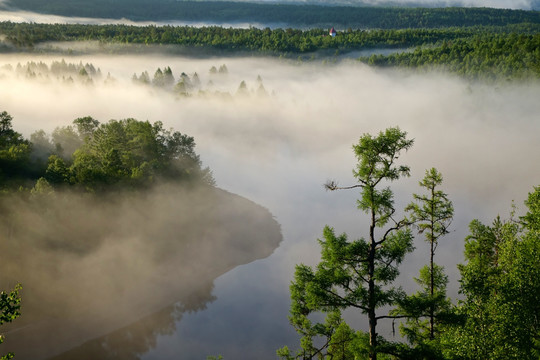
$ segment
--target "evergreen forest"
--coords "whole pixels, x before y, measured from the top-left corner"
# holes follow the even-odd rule
[[[308,28],[337,26],[341,28],[366,29],[433,28],[487,25],[496,26],[524,23],[537,23],[540,19],[540,11],[532,11],[486,8],[471,8],[461,7],[443,8],[437,7],[425,8],[354,6],[322,6],[306,4],[296,4],[217,1],[185,1],[157,0],[150,2],[143,0],[117,0],[113,2],[104,0],[87,1],[81,0],[53,0],[45,2],[37,0],[8,0],[5,5],[11,10],[18,9],[47,14],[96,18],[129,19],[135,21],[173,21],[277,24],[281,27]]]
[[[46,46],[52,42],[63,42],[98,41],[100,45],[98,51],[138,53],[145,53],[157,50],[153,46],[163,46],[162,51],[191,56],[237,56],[242,55],[277,56],[304,61],[327,61],[334,62],[342,55],[355,51],[369,51],[392,50],[389,55],[375,54],[357,58],[361,62],[378,67],[395,67],[424,72],[430,70],[451,72],[466,78],[488,80],[537,79],[540,75],[540,22],[500,26],[488,26],[379,30],[346,30],[338,32],[335,37],[329,36],[327,29],[248,29],[213,27],[165,26],[37,24],[0,22],[0,32],[5,38],[0,44],[0,51],[11,53],[25,51],[41,52],[55,50]]]

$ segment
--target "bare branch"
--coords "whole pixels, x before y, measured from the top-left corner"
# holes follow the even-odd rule
[[[329,180],[324,184],[324,188],[329,191],[342,190],[347,189],[351,189],[364,187],[364,185],[362,184],[358,184],[350,186],[344,187],[340,187],[337,182],[333,180]]]
[[[397,319],[410,317],[411,316],[403,315],[383,315],[381,316],[377,316],[376,318],[377,320],[384,319]]]
[[[403,220],[396,222],[396,225],[387,229],[382,238],[377,242],[374,244],[378,245],[382,244],[387,238],[389,234],[393,231],[398,230],[409,224],[407,221]]]

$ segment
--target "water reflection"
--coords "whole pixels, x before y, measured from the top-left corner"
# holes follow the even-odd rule
[[[217,189],[173,186],[162,186],[146,193],[114,194],[101,198],[65,193],[59,193],[38,198],[0,197],[0,254],[2,254],[0,288],[11,288],[13,283],[23,283],[22,317],[1,329],[7,337],[1,351],[13,351],[19,359],[45,359],[64,353],[61,358],[82,359],[82,353],[97,351],[95,344],[101,344],[101,350],[116,358],[121,355],[128,359],[152,348],[157,336],[174,333],[174,324],[184,312],[202,309],[213,298],[211,294],[214,279],[235,267],[270,255],[281,241],[281,229],[268,210],[246,199]],[[84,350],[69,350],[80,347]]]
[[[182,318],[185,313],[205,310],[208,303],[213,302],[216,298],[212,295],[213,283],[209,281],[196,291],[180,301],[142,319],[102,337],[88,341],[82,345],[57,356],[51,357],[50,360],[69,360],[73,359],[88,360],[100,359],[105,360],[109,359],[126,360],[139,360],[141,355],[156,347],[158,336],[173,335],[177,330],[176,325]]]

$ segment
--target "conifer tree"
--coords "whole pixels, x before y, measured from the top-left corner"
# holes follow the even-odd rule
[[[406,219],[397,220],[392,190],[384,184],[409,175],[409,166],[396,164],[399,154],[409,149],[413,144],[399,128],[389,128],[375,136],[364,134],[353,148],[359,163],[353,173],[359,183],[348,187],[340,187],[333,181],[326,184],[328,190],[361,188],[358,208],[369,216],[369,228],[367,238],[349,241],[346,234],[336,235],[333,228],[326,226],[323,233],[324,237],[321,241],[321,261],[315,269],[304,265],[297,265],[294,281],[291,286],[291,322],[302,336],[302,348],[296,356],[309,360],[321,354],[326,347],[328,356],[335,359],[336,351],[350,359],[350,353],[376,360],[378,352],[390,352],[391,346],[377,334],[377,325],[380,320],[394,317],[388,314],[379,314],[380,308],[394,303],[405,295],[401,289],[391,285],[399,274],[398,266],[408,252],[412,251],[412,236]],[[353,333],[342,324],[339,310],[353,308],[367,315],[369,324],[369,334]],[[328,314],[326,323],[313,325],[308,317],[311,312],[322,312]],[[323,336],[323,348],[314,347],[313,336]],[[277,352],[284,359],[292,358],[287,347]]]
[[[436,331],[435,327],[439,315],[444,316],[449,310],[450,303],[446,298],[446,290],[447,278],[444,274],[444,269],[434,262],[435,253],[439,239],[448,233],[448,228],[451,223],[453,215],[453,206],[446,193],[438,188],[442,183],[444,177],[434,168],[426,170],[425,177],[418,184],[428,192],[422,195],[413,194],[414,201],[406,207],[406,211],[410,212],[410,220],[418,229],[419,234],[423,234],[429,245],[429,265],[421,269],[419,278],[415,279],[422,288],[420,292],[408,298],[398,311],[402,313],[411,315],[410,322],[411,327],[403,329],[414,345],[424,340],[434,340]],[[428,318],[427,327],[418,323],[423,318]]]

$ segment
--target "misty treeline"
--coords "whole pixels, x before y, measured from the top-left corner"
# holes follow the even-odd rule
[[[388,55],[374,55],[359,59],[370,65],[385,67],[405,67],[423,71],[441,69],[455,73],[466,78],[490,80],[503,79],[523,79],[540,77],[540,34],[531,35],[512,33],[510,34],[491,34],[477,35],[470,37],[438,42],[435,46],[426,46],[418,47],[412,52],[405,52]]]
[[[41,130],[35,132],[27,139],[13,129],[12,116],[5,111],[0,114],[0,189],[4,191],[28,191],[32,193],[46,193],[59,189],[69,188],[92,192],[133,188],[142,188],[164,181],[186,182],[191,181],[213,185],[213,180],[210,170],[202,167],[199,157],[195,152],[195,143],[194,138],[176,131],[164,129],[161,122],[152,123],[135,119],[111,120],[106,123],[101,123],[91,117],[76,118],[72,125],[56,128],[50,135]]]
[[[63,59],[59,61],[52,61],[50,65],[42,61],[37,62],[33,61],[29,61],[25,64],[17,63],[15,67],[10,64],[3,65],[0,69],[0,75],[13,72],[18,76],[22,76],[28,79],[34,79],[44,81],[55,79],[67,84],[76,82],[88,85],[94,84],[94,80],[101,80],[103,77],[100,67],[96,69],[92,63],[83,64],[82,61],[77,64],[73,63],[68,63]],[[104,81],[105,83],[115,81],[108,73]]]
[[[348,186],[340,186],[334,180],[325,184],[328,191],[359,189],[358,209],[367,215],[369,225],[365,230],[366,237],[352,240],[345,233],[339,234],[327,225],[320,240],[321,260],[315,267],[298,264],[290,287],[291,301],[289,321],[301,336],[300,347],[294,351],[285,346],[276,352],[281,359],[475,359],[539,359],[540,352],[540,187],[535,187],[526,200],[527,214],[517,217],[513,208],[508,219],[497,218],[489,225],[474,219],[469,226],[469,234],[465,240],[465,264],[458,264],[461,299],[454,303],[446,295],[448,278],[443,267],[435,263],[437,246],[450,231],[454,210],[449,196],[442,190],[443,175],[434,168],[427,170],[413,199],[403,210],[397,209],[389,183],[411,175],[409,166],[401,164],[401,157],[414,143],[398,128],[389,128],[375,136],[365,133],[353,147],[358,162],[352,172],[358,183]],[[400,265],[414,249],[413,242],[415,233],[425,239],[429,255],[415,280],[418,286],[417,293],[407,294],[396,283]],[[348,325],[341,314],[346,310],[360,312],[367,317],[369,331],[357,331]],[[380,322],[391,321],[393,329],[399,323],[399,330],[406,342],[389,340],[378,334]]]
[[[214,282],[204,283],[201,278],[201,283],[197,289],[188,295],[178,299],[176,303],[143,318],[134,323],[116,330],[104,336],[87,341],[63,353],[49,358],[51,360],[90,359],[113,360],[140,360],[141,356],[155,348],[158,336],[167,336],[177,331],[177,325],[186,313],[206,310],[208,304],[213,302],[216,298],[212,293],[214,289]]]
[[[135,84],[150,86],[164,90],[167,90],[178,96],[185,97],[197,95],[200,96],[214,95],[222,98],[230,98],[234,95],[245,96],[252,94],[263,97],[269,95],[263,84],[262,76],[258,75],[255,82],[255,88],[249,88],[244,80],[241,81],[235,93],[224,92],[215,89],[216,85],[228,74],[228,69],[226,65],[222,64],[219,69],[213,66],[208,70],[209,79],[205,86],[196,71],[191,76],[183,72],[176,79],[169,65],[163,69],[157,68],[152,78],[147,70],[142,72],[138,75],[133,73],[132,80]]]
[[[225,99],[229,99],[236,95],[244,96],[253,95],[261,97],[269,95],[263,84],[260,74],[250,86],[243,80],[238,84],[238,88],[233,92],[220,91],[218,88],[229,73],[225,63],[218,67],[212,66],[208,71],[208,78],[204,79],[195,72],[190,75],[183,72],[175,76],[170,66],[158,67],[152,75],[146,70],[138,74],[134,73],[131,79],[134,84],[148,86],[152,88],[170,92],[178,97],[201,96],[213,96]],[[118,79],[109,72],[104,78],[100,68],[96,68],[92,63],[71,63],[61,60],[52,61],[50,65],[42,61],[29,61],[23,64],[18,63],[14,66],[10,64],[6,64],[0,67],[0,77],[13,74],[28,80],[35,80],[42,83],[55,80],[67,85],[76,83],[88,86],[92,86],[100,82],[106,85],[116,83]]]
[[[425,29],[373,30],[353,30],[339,31],[335,37],[329,36],[327,29],[240,29],[217,27],[138,26],[114,25],[19,24],[3,21],[0,25],[0,34],[6,35],[2,44],[4,51],[30,50],[36,45],[50,41],[81,41],[96,40],[103,44],[136,44],[131,50],[123,46],[120,51],[140,51],[150,44],[167,44],[176,46],[179,52],[189,50],[209,54],[216,52],[233,54],[247,52],[276,56],[299,57],[304,60],[337,55],[355,50],[372,49],[408,49],[414,50],[386,56],[376,55],[358,60],[374,66],[394,66],[418,69],[440,69],[453,72],[468,78],[497,79],[509,79],[538,78],[540,74],[540,35],[538,22],[518,24],[501,27],[473,27]]]
[[[88,1],[82,0],[53,0],[49,1],[29,0],[9,0],[5,4],[13,8],[48,14],[102,18],[125,18],[133,20],[177,20],[181,21],[271,23],[302,27],[327,27],[334,26],[358,28],[380,28],[384,29],[407,28],[489,25],[503,25],[527,22],[539,22],[540,12],[518,10],[483,8],[425,8],[350,6],[322,6],[302,4],[277,4],[246,2],[214,1],[132,0],[117,0],[113,2],[105,0]]]

